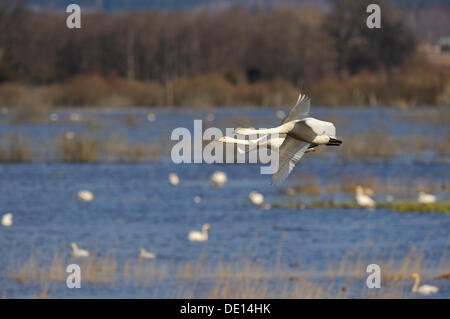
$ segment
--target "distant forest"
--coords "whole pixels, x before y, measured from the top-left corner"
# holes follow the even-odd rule
[[[151,10],[117,13],[90,12],[82,14],[82,29],[70,30],[64,25],[67,14],[32,10],[23,3],[4,0],[0,6],[0,82],[20,82],[35,85],[50,85],[67,82],[77,76],[93,75],[103,78],[116,78],[132,81],[151,82],[168,89],[181,80],[209,76],[218,77],[232,87],[281,81],[295,88],[314,88],[319,82],[328,85],[334,81],[338,85],[359,77],[372,92],[367,93],[361,88],[365,101],[372,99],[369,94],[375,94],[392,79],[399,82],[398,75],[407,72],[409,77],[433,70],[416,50],[419,43],[427,39],[433,40],[449,31],[449,4],[437,2],[421,9],[404,9],[382,1],[382,29],[367,29],[366,24],[366,5],[372,1],[335,0],[327,3],[327,9],[311,5],[281,5],[268,8],[237,5],[221,10]],[[422,88],[420,96],[412,96],[408,89],[399,89],[402,98],[435,105],[447,86],[448,74],[436,68],[436,78],[430,78],[430,89]],[[168,101],[157,101],[163,104],[176,103],[176,98],[171,97]],[[348,103],[351,97],[338,102],[322,101],[333,104]],[[411,26],[420,23],[420,34]],[[226,104],[240,101],[226,99]],[[443,21],[439,27],[434,25]]]

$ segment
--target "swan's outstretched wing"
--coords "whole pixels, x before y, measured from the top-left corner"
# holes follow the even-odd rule
[[[289,136],[287,136],[284,141],[279,150],[278,159],[278,170],[272,176],[272,184],[279,184],[287,178],[287,177],[308,148],[310,144],[308,143],[299,141]]]
[[[286,118],[283,119],[281,123],[282,124],[295,120],[302,119],[308,116],[310,109],[310,99],[306,95],[300,94],[296,104],[291,110]]]

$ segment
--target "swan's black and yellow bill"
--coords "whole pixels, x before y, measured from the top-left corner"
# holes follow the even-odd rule
[[[332,146],[340,146],[342,144],[342,140],[341,140],[334,138],[330,138],[329,142],[325,145]]]

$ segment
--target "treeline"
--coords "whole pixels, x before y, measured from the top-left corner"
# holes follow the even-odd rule
[[[227,87],[230,91],[229,98],[207,103],[218,105],[225,103],[240,103],[239,96],[248,96],[239,91],[243,86],[255,91],[254,84],[264,90],[264,83],[279,83],[274,87],[284,87],[289,96],[299,89],[308,89],[319,97],[321,89],[327,89],[321,102],[327,104],[351,103],[358,96],[362,97],[357,103],[385,102],[384,95],[394,99],[404,98],[407,104],[412,100],[418,103],[437,104],[448,83],[448,74],[443,70],[431,70],[416,53],[416,39],[402,21],[401,12],[382,4],[382,29],[367,29],[366,22],[368,1],[337,0],[331,2],[331,8],[326,12],[314,6],[280,6],[270,10],[250,9],[241,6],[219,11],[202,10],[190,11],[150,11],[118,14],[82,13],[82,29],[68,29],[65,22],[66,14],[34,13],[13,1],[4,1],[0,8],[0,82],[19,82],[34,85],[57,85],[70,82],[75,76],[80,87],[80,76],[108,79],[102,85],[108,86],[114,78],[131,81],[151,83],[165,92],[160,99],[154,99],[160,104],[185,104],[185,96],[177,96],[178,84],[183,83],[186,92],[190,92],[189,79],[194,79],[197,85],[191,89],[196,92],[199,86],[211,91],[211,83],[201,84],[202,79],[207,82],[218,78],[217,91]],[[398,94],[381,91],[386,84],[401,83],[405,76],[409,79],[414,76],[422,76],[431,81],[412,93],[407,88]],[[353,87],[352,92],[345,92],[343,85]],[[118,88],[109,87],[105,96]],[[249,104],[262,102],[260,97]],[[334,92],[343,96],[328,96]],[[59,96],[58,101],[64,101],[64,97]],[[124,90],[121,97],[128,97]]]

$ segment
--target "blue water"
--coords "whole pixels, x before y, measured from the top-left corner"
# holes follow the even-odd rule
[[[173,164],[167,156],[155,162],[135,164],[106,163],[92,164],[69,164],[37,162],[25,164],[0,164],[0,215],[9,212],[14,213],[14,225],[0,228],[0,294],[7,298],[27,298],[39,294],[40,285],[35,283],[24,284],[7,277],[13,263],[22,263],[37,249],[41,262],[49,262],[57,246],[63,259],[69,263],[69,241],[104,256],[112,247],[120,269],[126,260],[136,258],[140,246],[157,254],[157,262],[166,264],[169,270],[190,261],[197,261],[203,253],[206,258],[205,265],[213,267],[218,261],[235,262],[244,258],[256,262],[263,261],[264,267],[273,268],[280,254],[280,267],[286,271],[300,272],[314,268],[318,283],[326,283],[326,269],[330,264],[338,268],[346,252],[353,249],[357,255],[368,256],[367,263],[387,260],[392,256],[400,261],[412,247],[425,254],[422,265],[426,282],[440,287],[440,293],[433,296],[440,298],[450,298],[450,281],[435,279],[443,269],[449,269],[449,240],[450,216],[438,213],[400,213],[378,209],[371,211],[356,209],[313,209],[295,210],[284,208],[264,210],[249,203],[246,197],[253,189],[263,193],[267,202],[287,200],[281,188],[269,185],[270,177],[259,174],[259,166],[243,164]],[[336,180],[342,174],[357,176],[377,176],[381,179],[404,178],[412,175],[416,181],[431,180],[441,183],[447,181],[450,164],[379,163],[365,164],[358,162],[329,164],[328,158],[308,156],[294,171],[284,186],[291,185],[306,172],[324,183]],[[157,286],[127,285],[119,280],[114,286],[101,284],[85,285],[80,289],[68,289],[64,282],[54,282],[47,288],[50,298],[86,297],[91,298],[113,297],[120,298],[185,297],[181,291],[177,295],[178,280],[169,273]],[[83,113],[85,117],[98,117],[105,122],[100,132],[110,129],[126,132],[132,139],[150,139],[170,134],[172,128],[180,126],[192,127],[192,119],[205,117],[210,111],[195,112],[185,109],[153,109],[157,116],[157,122],[145,123],[146,110],[135,110],[142,122],[141,126],[129,127],[116,119],[108,124],[107,119],[121,114],[103,114],[103,110]],[[85,131],[84,125],[69,123],[13,126],[2,122],[0,132],[16,130],[30,133],[37,138],[75,129]],[[237,116],[253,116],[257,125],[272,125],[274,109],[215,111],[216,121]],[[368,121],[374,121],[387,115],[388,110],[347,109],[343,112],[356,118],[349,130],[358,129],[371,113]],[[211,224],[207,243],[190,243],[186,237],[190,230],[199,229],[203,223]],[[208,177],[217,169],[226,172],[229,180],[223,188],[211,188]],[[77,199],[77,191],[86,188],[95,194],[93,202],[82,202]],[[177,172],[181,183],[176,187],[168,185],[167,177],[170,172]],[[212,282],[200,282],[194,297],[202,297],[202,289],[211,289]],[[349,283],[357,292],[364,291],[365,279]],[[335,195],[349,201],[353,194],[328,194],[333,200]],[[403,289],[407,295],[412,284],[412,280],[406,279]],[[448,200],[448,191],[439,195],[439,200]],[[193,203],[194,196],[201,196],[201,204]],[[325,108],[319,108],[317,116],[327,114]],[[408,126],[404,125],[401,134],[408,134]],[[434,126],[435,131],[444,130],[441,126]],[[388,283],[381,289],[390,289]],[[308,198],[299,194],[299,199]]]

